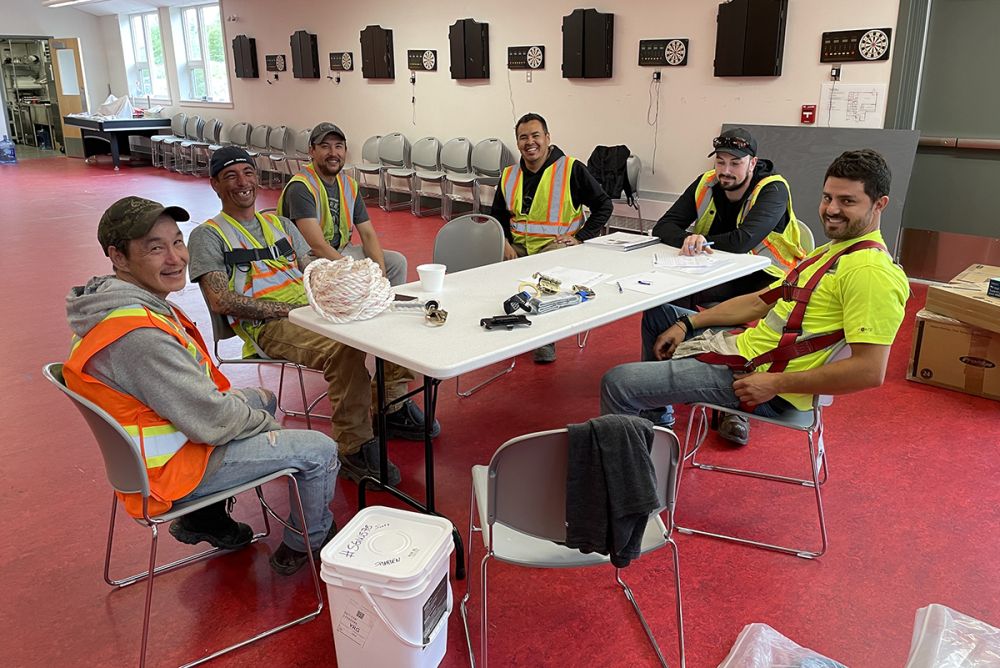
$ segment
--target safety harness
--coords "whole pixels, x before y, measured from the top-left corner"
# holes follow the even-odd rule
[[[750,373],[765,364],[770,364],[767,373],[779,373],[784,371],[789,361],[832,346],[844,340],[845,334],[843,329],[798,341],[803,332],[802,326],[807,306],[813,292],[826,272],[844,255],[866,249],[876,248],[888,253],[884,245],[871,239],[857,242],[835,254],[826,262],[800,288],[796,284],[802,272],[823,258],[824,254],[818,254],[802,262],[789,272],[782,283],[762,294],[759,298],[770,306],[782,299],[795,303],[784,325],[778,345],[773,349],[748,360],[741,355],[728,355],[712,352],[702,353],[694,357],[704,363],[725,365],[735,372]]]

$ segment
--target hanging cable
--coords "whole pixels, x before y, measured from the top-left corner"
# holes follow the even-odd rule
[[[516,122],[517,118],[513,96],[511,76],[509,67],[507,70],[507,79],[509,95],[512,117],[512,122]]]
[[[657,146],[657,142],[659,118],[659,98],[660,80],[654,76],[650,83],[649,94],[649,100],[646,120],[648,125],[654,128],[651,167],[651,173],[655,175],[655,159]],[[655,110],[654,107],[654,92],[655,94]],[[653,114],[652,119],[649,117]]]
[[[416,77],[415,73],[411,71],[410,79],[411,87],[411,98],[412,114],[411,121],[412,125],[416,126],[416,110],[415,93]]]

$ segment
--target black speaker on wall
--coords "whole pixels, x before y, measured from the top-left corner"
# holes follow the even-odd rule
[[[613,44],[614,14],[600,12],[595,9],[575,9],[570,15],[563,17],[563,55],[562,74],[564,78],[611,78],[613,69]]]
[[[449,28],[449,38],[451,62],[450,66],[451,78],[456,79],[488,79],[490,74],[489,67],[489,37],[488,24],[478,22],[473,19],[469,18],[459,20]]]
[[[317,35],[301,30],[292,34],[290,38],[290,44],[292,56],[293,74],[294,78],[320,78]]]
[[[385,79],[394,79],[394,70],[392,30],[384,29],[378,25],[370,25],[360,32],[362,59],[362,73],[364,78]]]
[[[782,68],[782,59],[788,0],[732,0],[719,5],[714,72],[714,76],[780,76]]]
[[[259,73],[255,39],[249,38],[245,35],[238,35],[232,40],[233,58],[236,76],[239,78],[259,78]]]

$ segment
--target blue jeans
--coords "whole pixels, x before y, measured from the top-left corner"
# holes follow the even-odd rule
[[[672,404],[678,402],[684,403],[705,402],[735,408],[741,404],[732,387],[734,380],[732,371],[726,366],[703,363],[692,357],[655,362],[653,347],[657,337],[683,316],[694,312],[668,304],[645,311],[642,320],[642,362],[630,363],[617,366],[604,375],[601,386],[601,414],[637,414],[641,411],[665,407],[672,414]],[[755,407],[753,412],[764,417],[775,417],[781,414],[766,402]],[[705,330],[694,330],[696,335]]]
[[[297,483],[308,528],[310,544],[314,549],[321,545],[334,520],[329,506],[333,497],[339,468],[338,447],[334,440],[319,431],[283,429],[233,441],[216,449],[212,459],[221,456],[221,461],[213,461],[214,470],[206,474],[196,489],[179,501],[189,501],[230,488],[285,468],[295,468],[299,471],[293,475]],[[270,400],[265,403],[251,391],[247,393],[247,403],[256,408],[263,408],[274,414],[276,403],[272,394],[268,392]],[[291,548],[301,552],[305,552],[305,543],[299,535],[286,528],[282,540]],[[297,510],[292,507],[288,521],[293,526],[300,529]],[[292,506],[291,486],[289,482],[289,501]]]

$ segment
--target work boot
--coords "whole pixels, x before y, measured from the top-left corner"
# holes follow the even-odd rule
[[[660,408],[641,410],[639,416],[648,420],[656,426],[664,427],[669,429],[673,429],[675,422],[675,418],[672,406],[668,406]]]
[[[544,364],[551,363],[556,361],[556,348],[554,342],[534,350],[533,354],[535,363]]]
[[[718,430],[719,435],[724,439],[739,446],[746,446],[749,440],[749,433],[750,427],[748,418],[739,415],[727,413],[722,418]]]
[[[407,399],[394,411],[386,416],[387,420],[387,434],[389,438],[396,438],[415,441],[424,441],[425,414],[412,400]],[[440,434],[441,428],[440,423],[435,419],[431,431],[431,438],[435,438]],[[378,424],[377,419],[373,419],[373,430],[378,436]]]
[[[308,562],[308,554],[291,548],[283,541],[269,559],[270,565],[275,572],[281,575],[291,575],[300,570],[302,566]],[[315,547],[312,551],[314,561],[319,562],[321,549],[337,534],[338,526],[334,520],[321,545]]]
[[[202,542],[207,542],[214,547],[229,550],[240,549],[250,544],[253,538],[253,530],[246,524],[233,520],[228,513],[236,499],[230,498],[189,513],[173,521],[169,528],[169,533],[180,542],[193,545]]]
[[[357,452],[348,455],[340,454],[340,474],[352,481],[359,482],[362,477],[369,476],[379,479],[379,447],[377,438],[374,438],[363,444]],[[388,461],[388,479],[386,483],[393,486],[398,485],[401,480],[401,473],[396,465]]]

